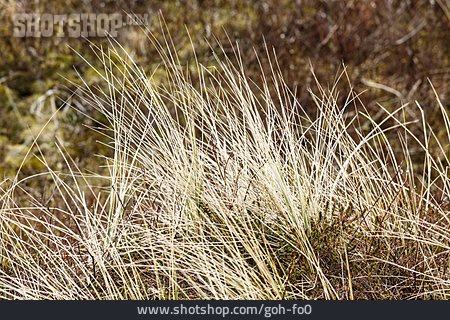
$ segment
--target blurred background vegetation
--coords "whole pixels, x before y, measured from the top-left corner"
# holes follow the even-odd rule
[[[13,28],[12,16],[16,13],[46,13],[59,14],[82,13],[119,13],[130,12],[149,15],[148,28],[161,37],[159,13],[161,11],[182,60],[187,61],[194,59],[186,27],[193,38],[197,55],[203,64],[214,63],[208,43],[214,48],[218,48],[215,36],[222,43],[225,52],[232,52],[232,45],[238,44],[248,75],[258,80],[261,76],[256,51],[263,63],[267,62],[265,44],[276,51],[280,68],[287,82],[305,107],[311,99],[306,89],[315,85],[310,69],[311,63],[320,82],[330,86],[344,63],[356,92],[367,90],[360,98],[367,108],[376,114],[379,103],[388,108],[398,107],[403,103],[419,100],[431,122],[434,114],[439,112],[433,91],[427,79],[432,82],[445,107],[449,109],[450,57],[450,2],[446,0],[362,0],[358,1],[292,0],[245,0],[223,1],[219,0],[129,1],[69,0],[56,1],[42,0],[0,0],[0,180],[14,175],[35,136],[56,110],[60,109],[50,122],[47,129],[39,139],[40,148],[49,162],[58,165],[55,149],[55,135],[66,150],[81,166],[94,167],[102,162],[92,154],[107,154],[109,150],[96,141],[105,139],[87,127],[95,125],[86,114],[94,118],[99,117],[92,108],[71,94],[76,87],[65,79],[81,84],[77,72],[89,83],[101,83],[100,79],[73,50],[79,52],[97,67],[102,67],[90,49],[90,43],[108,45],[105,38],[82,39],[78,38],[17,38],[12,36]],[[139,65],[152,73],[160,62],[157,54],[140,28],[135,26],[125,26],[120,29],[117,39],[131,54]],[[29,160],[21,173],[28,176],[39,171],[43,165],[38,161]]]

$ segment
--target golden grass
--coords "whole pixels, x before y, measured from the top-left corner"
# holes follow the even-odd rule
[[[79,87],[78,92],[91,106],[101,111],[110,124],[105,132],[111,137],[112,158],[106,159],[108,174],[85,174],[58,144],[60,153],[66,164],[65,170],[51,168],[40,155],[38,143],[34,145],[35,154],[45,166],[52,194],[44,200],[30,193],[26,186],[35,176],[2,183],[0,199],[0,298],[11,299],[375,299],[448,299],[450,295],[450,276],[449,265],[450,237],[448,199],[450,193],[449,166],[450,119],[436,94],[436,103],[441,111],[447,134],[438,139],[425,118],[408,120],[407,112],[413,108],[422,109],[421,104],[400,106],[393,112],[380,107],[383,116],[374,119],[361,103],[350,85],[345,105],[337,105],[338,83],[345,82],[345,69],[330,89],[319,86],[310,92],[316,104],[317,115],[308,115],[282,78],[273,57],[270,78],[262,77],[259,85],[247,77],[237,48],[233,57],[216,57],[213,69],[198,62],[188,68],[181,65],[169,36],[161,44],[147,31],[148,39],[160,54],[165,81],[159,82],[143,72],[119,44],[95,49],[105,68],[97,71],[106,88]],[[411,159],[411,154],[423,156],[423,165],[417,166]],[[412,127],[422,129],[424,140],[418,137]],[[95,187],[100,181],[107,181],[108,188]]]

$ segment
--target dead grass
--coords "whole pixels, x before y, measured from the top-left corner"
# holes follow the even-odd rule
[[[105,70],[95,70],[106,85],[106,89],[82,86],[78,93],[105,116],[110,126],[102,132],[111,137],[112,158],[105,159],[108,175],[85,174],[56,141],[66,168],[53,169],[40,154],[38,143],[31,148],[46,168],[52,191],[46,201],[28,191],[27,183],[33,176],[2,184],[0,200],[0,297],[7,299],[386,299],[448,299],[450,294],[449,252],[450,244],[448,197],[450,193],[449,168],[450,120],[436,93],[436,101],[448,134],[437,138],[418,104],[400,105],[393,113],[379,106],[382,115],[375,118],[364,107],[343,70],[332,88],[323,88],[318,82],[310,93],[318,112],[314,115],[308,114],[280,76],[275,57],[269,54],[271,75],[255,82],[247,76],[237,48],[231,58],[217,58],[213,69],[199,63],[189,67],[181,65],[169,36],[160,43],[147,31],[149,40],[160,55],[165,81],[156,81],[139,67],[118,43],[95,49]],[[349,87],[344,104],[339,106],[337,84],[345,82]],[[408,112],[413,109],[423,116],[419,119],[408,119]],[[411,155],[422,156],[423,166],[414,165]],[[423,139],[414,134],[418,127],[423,133]],[[190,81],[193,69],[198,81]]]

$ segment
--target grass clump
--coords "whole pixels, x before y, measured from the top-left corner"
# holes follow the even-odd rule
[[[66,168],[53,169],[39,153],[39,144],[34,145],[36,156],[47,169],[35,177],[48,176],[49,197],[33,194],[26,185],[34,176],[2,182],[0,202],[0,297],[8,299],[411,299],[448,299],[450,294],[449,252],[450,246],[448,197],[450,189],[449,170],[450,119],[436,93],[436,105],[446,126],[446,134],[438,138],[426,120],[420,104],[406,104],[391,112],[380,105],[376,120],[364,106],[348,80],[349,91],[344,105],[338,105],[339,84],[345,83],[345,69],[328,89],[317,83],[310,93],[317,112],[309,115],[280,75],[275,58],[268,54],[271,65],[262,66],[261,79],[249,79],[237,48],[232,57],[217,51],[213,64],[205,65],[196,60],[189,65],[182,66],[168,36],[160,43],[148,32],[149,40],[162,58],[158,74],[165,74],[165,80],[157,81],[141,69],[118,43],[95,50],[105,69],[95,69],[106,87],[79,86],[77,94],[104,115],[108,125],[97,130],[110,137],[111,156],[105,159],[107,173],[85,174],[57,143]],[[418,109],[422,119],[407,119],[411,109]]]

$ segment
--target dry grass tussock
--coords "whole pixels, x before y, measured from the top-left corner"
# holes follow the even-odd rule
[[[343,71],[331,88],[319,86],[310,92],[316,104],[317,115],[308,115],[280,75],[274,55],[270,66],[271,75],[254,82],[246,76],[237,48],[233,56],[215,55],[214,68],[197,62],[183,68],[169,37],[160,43],[147,32],[150,43],[160,52],[161,66],[154,74],[146,75],[117,42],[107,48],[94,48],[105,69],[96,71],[106,87],[81,86],[76,93],[105,116],[107,127],[98,130],[111,137],[112,158],[105,158],[106,169],[97,174],[83,172],[56,141],[66,168],[51,168],[40,154],[37,139],[30,150],[47,168],[38,175],[1,182],[0,187],[0,298],[11,299],[386,299],[448,299],[450,295],[450,274],[449,265],[450,237],[448,199],[450,193],[449,164],[450,120],[436,93],[436,107],[441,109],[444,126],[438,136],[428,124],[423,113],[421,119],[407,119],[410,109],[423,110],[419,103],[403,105],[393,112],[378,106],[383,115],[375,118],[363,107]],[[44,177],[51,182],[50,195],[38,197],[27,190],[30,180]],[[349,89],[345,105],[337,105],[338,84],[344,82]],[[421,156],[422,162],[412,161],[412,154]],[[156,81],[156,74],[164,74],[165,79]]]

